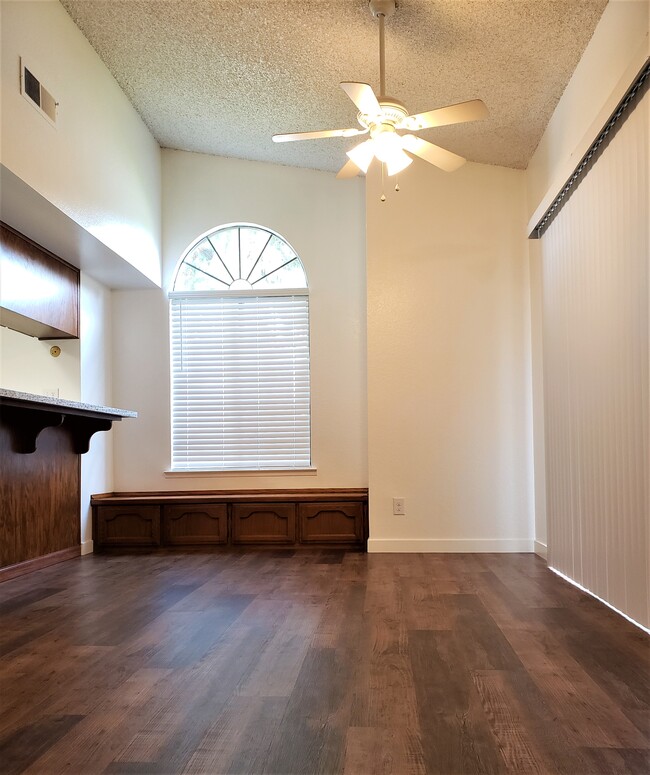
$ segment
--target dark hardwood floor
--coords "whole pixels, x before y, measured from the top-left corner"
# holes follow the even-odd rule
[[[243,773],[381,775],[500,773],[620,774],[650,772],[650,638],[610,610],[556,577],[534,555],[370,555],[336,552],[252,552],[233,554],[165,554],[141,556],[87,556],[0,584],[0,772],[7,775],[25,772],[46,774]]]

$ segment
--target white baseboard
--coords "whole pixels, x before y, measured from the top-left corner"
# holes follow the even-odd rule
[[[94,552],[93,545],[93,539],[81,543],[81,556],[86,555]]]
[[[533,541],[526,539],[375,539],[369,538],[368,543],[368,553],[516,553],[520,552],[533,553]]]
[[[536,554],[544,559],[547,559],[547,544],[543,543],[536,540],[534,542],[534,550],[535,554]]]

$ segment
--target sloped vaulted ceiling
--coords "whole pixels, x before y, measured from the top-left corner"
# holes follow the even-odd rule
[[[345,162],[344,152],[359,140],[331,139],[276,145],[270,140],[273,133],[356,126],[356,108],[337,85],[344,80],[368,82],[378,91],[378,23],[370,16],[366,0],[62,0],[62,4],[98,53],[162,147],[335,171]],[[426,130],[421,136],[477,162],[525,168],[606,5],[608,0],[399,0],[398,12],[386,22],[387,92],[403,101],[412,113],[479,97],[490,109],[490,118],[470,124]]]

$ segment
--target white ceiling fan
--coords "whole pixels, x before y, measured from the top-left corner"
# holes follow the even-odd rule
[[[350,178],[367,171],[374,157],[383,163],[389,176],[397,174],[413,162],[412,154],[446,171],[453,171],[466,162],[464,158],[412,134],[426,128],[462,123],[483,118],[489,114],[484,102],[477,99],[447,106],[411,116],[402,101],[385,95],[385,58],[384,21],[396,11],[397,0],[368,0],[371,13],[379,22],[380,96],[376,97],[369,84],[343,81],[340,86],[360,110],[356,118],[362,128],[338,129],[273,135],[274,142],[316,139],[332,137],[350,137],[369,133],[370,137],[346,153],[349,159],[337,174],[337,178]]]

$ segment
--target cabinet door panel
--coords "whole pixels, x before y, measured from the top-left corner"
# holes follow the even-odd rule
[[[223,544],[227,542],[227,504],[186,504],[184,505],[165,505],[163,509],[163,543],[170,546]]]
[[[233,543],[238,544],[252,543],[265,544],[289,544],[295,542],[295,505],[290,503],[248,503],[248,504],[234,504],[232,525],[233,535]]]
[[[348,543],[357,544],[363,542],[363,521],[364,511],[363,504],[359,502],[324,502],[322,503],[302,503],[298,507],[301,543]]]
[[[125,506],[112,506],[98,507],[97,514],[98,543],[100,547],[105,546],[160,546],[160,507],[156,505],[148,505],[132,506]]]
[[[79,338],[79,270],[7,226],[0,224],[0,261],[3,267],[0,294],[0,323],[28,335],[46,339],[57,338]]]

